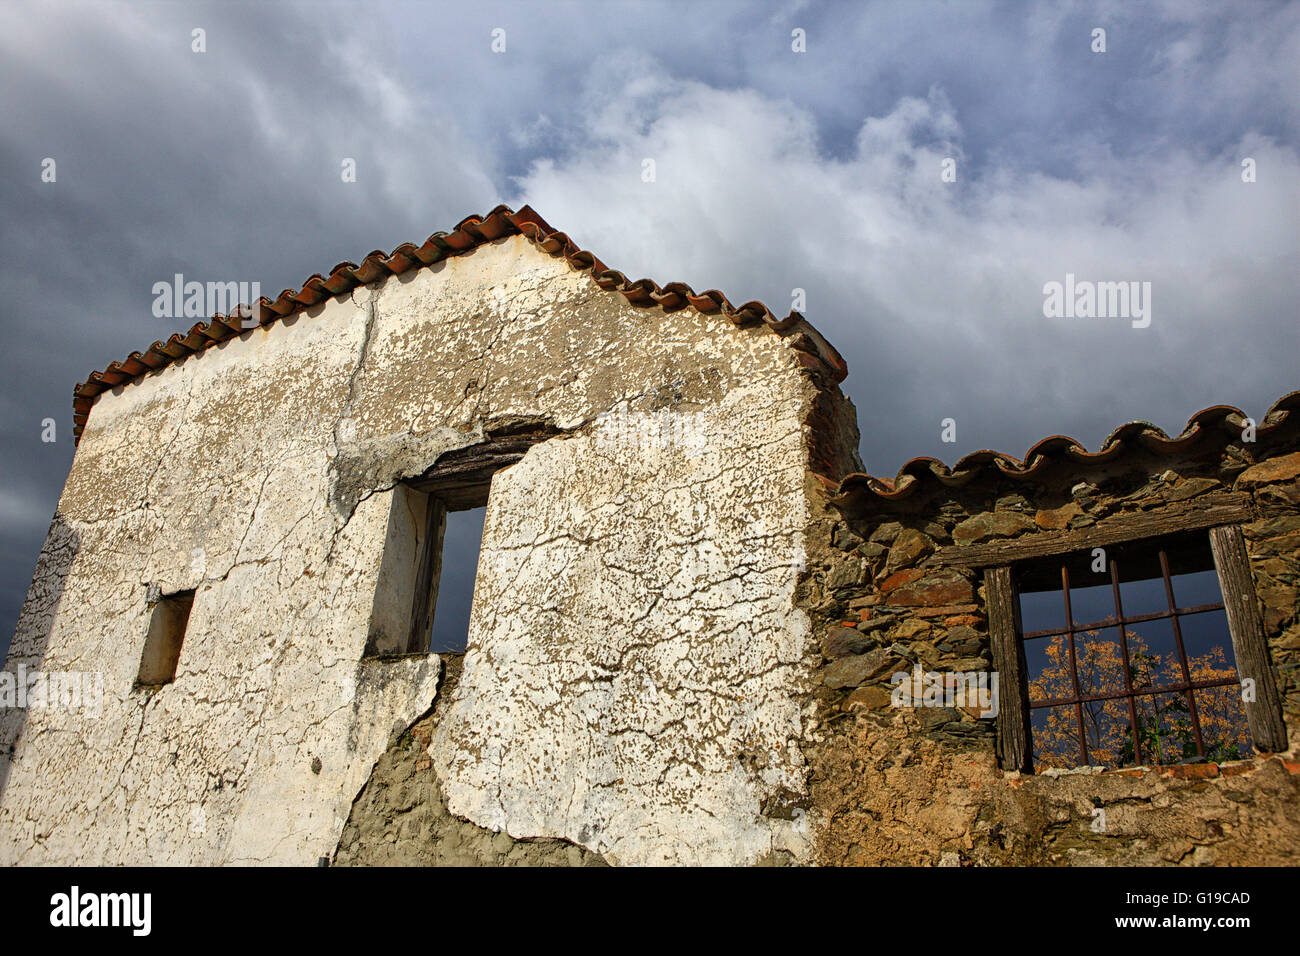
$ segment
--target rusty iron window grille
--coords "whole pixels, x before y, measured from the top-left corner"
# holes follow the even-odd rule
[[[1099,620],[1084,624],[1075,623],[1071,597],[1070,568],[1065,562],[1060,564],[1060,592],[1064,603],[1065,627],[1055,626],[1018,635],[1021,642],[1064,637],[1067,652],[1069,682],[1073,692],[1064,696],[1027,700],[1030,711],[1072,706],[1077,730],[1081,766],[1091,763],[1084,712],[1084,704],[1122,699],[1126,705],[1134,764],[1142,764],[1144,755],[1137,702],[1139,698],[1181,694],[1185,700],[1198,758],[1206,758],[1206,748],[1196,690],[1236,685],[1240,682],[1234,665],[1232,676],[1208,680],[1193,680],[1180,620],[1185,617],[1225,609],[1223,601],[1179,607],[1175,599],[1168,550],[1160,546],[1157,553],[1167,608],[1156,612],[1126,615],[1121,594],[1120,561],[1114,558],[1108,559],[1110,587],[1115,612]],[[1160,620],[1170,620],[1177,654],[1178,680],[1154,686],[1134,683],[1128,625]],[[1080,681],[1076,635],[1099,631],[1105,628],[1116,628],[1122,656],[1123,689],[1100,693],[1085,693]],[[1158,765],[1161,761],[1161,750],[1156,746],[1151,753]],[[1229,637],[1225,632],[1223,645],[1231,652]]]

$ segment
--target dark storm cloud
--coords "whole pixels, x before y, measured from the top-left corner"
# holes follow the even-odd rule
[[[341,260],[422,237],[503,200],[531,203],[554,224],[626,272],[724,289],[735,302],[758,297],[784,312],[796,287],[806,290],[808,316],[846,355],[869,468],[887,475],[914,454],[953,459],[980,446],[1019,453],[1043,435],[1065,431],[1093,447],[1119,422],[1143,417],[1175,432],[1197,408],[1228,401],[1255,415],[1296,384],[1300,106],[1300,8],[1284,4],[769,4],[198,4],[178,3],[9,5],[0,10],[0,173],[2,185],[0,341],[6,362],[0,412],[0,641],[6,644],[71,458],[70,388],[90,371],[175,330],[151,314],[152,285],[180,272],[190,279],[258,281],[271,294]],[[1118,320],[1052,321],[1043,317],[1041,287],[1070,271],[1084,278],[1150,280],[1155,288],[1153,326],[1139,331]],[[959,160],[958,184],[940,184],[936,165],[947,156]],[[1258,160],[1259,182],[1240,183],[1241,157]],[[958,443],[939,442],[942,418],[958,419]],[[1090,30],[1107,28],[1107,53],[1090,52]],[[58,183],[40,182],[42,158],[57,159]],[[41,443],[42,419],[56,419],[60,441]],[[341,182],[340,162],[356,159],[357,183]],[[193,28],[206,29],[207,53],[191,52]],[[490,51],[491,30],[506,30],[507,52]],[[793,28],[806,31],[808,53],[791,51]],[[642,159],[656,159],[657,181],[641,182]]]

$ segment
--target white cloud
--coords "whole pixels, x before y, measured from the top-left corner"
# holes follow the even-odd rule
[[[735,303],[757,297],[784,313],[794,286],[808,289],[808,316],[850,359],[849,393],[876,406],[887,392],[900,400],[888,413],[911,423],[981,407],[983,419],[964,442],[1018,441],[1017,453],[1042,434],[1074,427],[1094,442],[1122,419],[1146,416],[1175,431],[1199,407],[1222,401],[1265,402],[1293,386],[1300,160],[1295,150],[1256,135],[1217,156],[1170,147],[1120,159],[1105,150],[1081,159],[1079,181],[999,166],[974,169],[962,162],[962,123],[941,90],[900,100],[884,115],[864,117],[851,156],[836,160],[818,149],[815,117],[793,105],[746,90],[722,90],[638,68],[635,81],[613,90],[575,137],[584,142],[567,157],[538,162],[516,184],[515,196],[629,276],[722,288]],[[1042,285],[1070,273],[1095,280],[1151,280],[1155,312],[1151,329],[1139,330],[1115,319],[1048,320],[1042,316]],[[867,457],[875,443],[955,458],[953,447],[935,447],[928,426],[915,423],[916,437],[863,435]],[[1259,163],[1259,182],[1243,184],[1238,162],[1249,154]],[[942,183],[939,164],[948,155],[958,158],[958,184]],[[656,160],[657,182],[641,181],[641,158]],[[868,462],[887,471],[899,461]]]

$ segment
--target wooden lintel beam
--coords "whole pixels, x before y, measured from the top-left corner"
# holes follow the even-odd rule
[[[924,566],[945,566],[979,568],[1007,565],[1021,561],[1091,549],[1161,535],[1251,521],[1254,517],[1252,499],[1247,493],[1223,492],[1149,511],[1115,515],[1102,519],[1092,526],[1072,530],[1030,532],[1018,538],[998,540],[967,545],[951,545],[939,549],[924,562]]]

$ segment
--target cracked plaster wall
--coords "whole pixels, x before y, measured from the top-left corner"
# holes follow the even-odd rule
[[[763,815],[774,795],[807,792],[800,740],[808,717],[809,622],[793,601],[807,519],[807,420],[817,393],[781,337],[694,312],[634,308],[517,236],[329,301],[266,329],[257,329],[100,398],[89,419],[14,637],[6,668],[103,672],[105,695],[99,719],[64,710],[3,711],[0,753],[12,749],[0,777],[0,863],[310,863],[333,852],[354,799],[386,746],[432,706],[442,662],[434,655],[362,662],[395,483],[426,471],[443,452],[480,442],[492,426],[542,421],[563,432],[494,478],[464,672],[430,749],[451,813],[514,838],[565,838],[618,862],[753,862],[777,851],[807,857],[806,822]],[[197,588],[175,682],[156,690],[133,689],[153,593]]]

